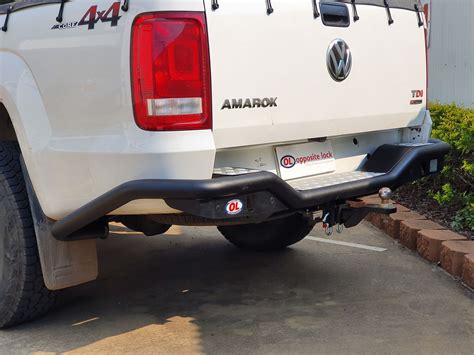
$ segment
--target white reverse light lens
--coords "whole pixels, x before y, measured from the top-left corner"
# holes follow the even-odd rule
[[[202,102],[202,98],[178,98],[174,99],[148,99],[148,116],[165,116],[188,115],[194,115],[203,113]]]

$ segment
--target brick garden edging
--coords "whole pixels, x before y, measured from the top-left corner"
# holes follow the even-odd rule
[[[465,237],[446,229],[442,226],[403,206],[396,204],[398,212],[390,216],[385,216],[373,214],[369,214],[366,220],[409,249],[418,252],[419,255],[428,261],[439,264],[442,268],[452,275],[461,279],[470,288],[474,289],[474,240],[469,240]],[[380,198],[376,195],[360,199],[365,204],[380,203]]]

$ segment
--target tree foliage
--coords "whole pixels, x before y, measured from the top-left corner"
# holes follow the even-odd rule
[[[454,104],[447,105],[435,104],[431,104],[430,109],[433,121],[433,137],[440,139],[448,143],[452,146],[452,150],[446,159],[446,163],[445,167],[440,175],[428,179],[431,189],[430,194],[440,205],[449,207],[456,212],[452,226],[455,230],[461,230],[466,229],[474,231],[474,126],[474,109],[470,109],[457,106]]]

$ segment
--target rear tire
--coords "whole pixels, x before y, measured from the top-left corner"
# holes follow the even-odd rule
[[[20,152],[17,142],[0,142],[0,328],[7,328],[36,318],[46,313],[55,303],[56,293],[47,289],[44,282],[39,257],[33,221],[26,188],[20,164]]]
[[[228,226],[221,226],[217,228],[227,240],[239,248],[247,250],[260,251],[269,251],[283,249],[300,241],[306,237],[311,232],[315,224],[298,213],[289,217],[257,224],[238,225]]]

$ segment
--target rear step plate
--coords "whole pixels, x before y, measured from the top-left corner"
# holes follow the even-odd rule
[[[214,168],[213,175],[224,176],[233,176],[249,174],[254,173],[260,172],[263,170],[258,170],[245,168],[233,167],[221,167],[217,168]]]
[[[290,185],[296,190],[302,191],[316,189],[336,185],[358,181],[362,180],[369,179],[383,175],[385,173],[364,172],[358,171],[354,171],[352,172],[348,172],[332,174],[321,175],[300,179],[288,181],[286,182]]]
[[[336,185],[374,178],[380,176],[384,175],[384,173],[380,173],[356,171],[339,173],[319,175],[286,181],[286,182],[296,190],[301,191],[316,189]],[[233,176],[242,175],[260,172],[262,170],[257,170],[244,168],[224,167],[214,169],[214,175],[219,176]]]

